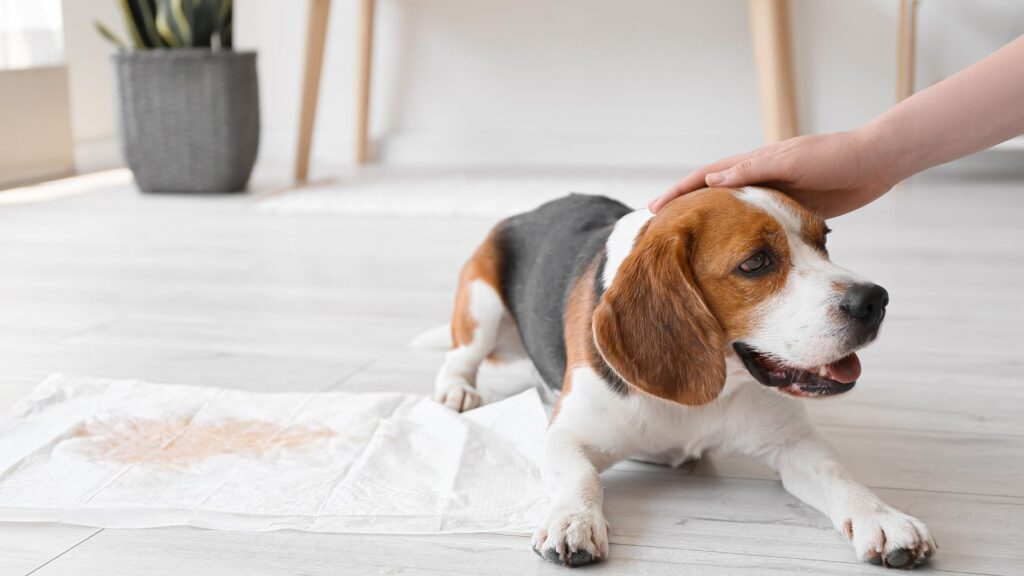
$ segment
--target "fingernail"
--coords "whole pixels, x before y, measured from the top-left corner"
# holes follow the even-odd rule
[[[706,184],[713,186],[722,183],[725,179],[724,173],[712,173],[705,176],[707,177],[705,179]]]

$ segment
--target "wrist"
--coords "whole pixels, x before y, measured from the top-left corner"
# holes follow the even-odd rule
[[[854,139],[860,151],[861,169],[862,177],[875,188],[888,190],[910,175],[904,173],[903,165],[904,154],[897,149],[897,142],[886,125],[876,120],[851,131]]]

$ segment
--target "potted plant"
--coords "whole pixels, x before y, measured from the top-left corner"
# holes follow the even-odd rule
[[[119,130],[123,153],[141,191],[232,192],[244,189],[256,158],[259,140],[259,113],[256,53],[232,51],[232,0],[119,0],[132,41],[130,47],[102,23],[95,23],[99,33],[120,47],[113,57],[119,94]]]

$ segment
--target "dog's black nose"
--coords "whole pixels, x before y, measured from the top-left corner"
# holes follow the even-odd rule
[[[877,329],[885,315],[885,309],[889,301],[888,293],[883,287],[873,284],[860,284],[849,287],[839,303],[839,308],[860,324],[866,333]]]

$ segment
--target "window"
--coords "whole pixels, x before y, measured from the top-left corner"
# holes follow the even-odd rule
[[[61,9],[60,0],[0,0],[0,69],[11,69],[50,66],[62,63],[64,58]]]

